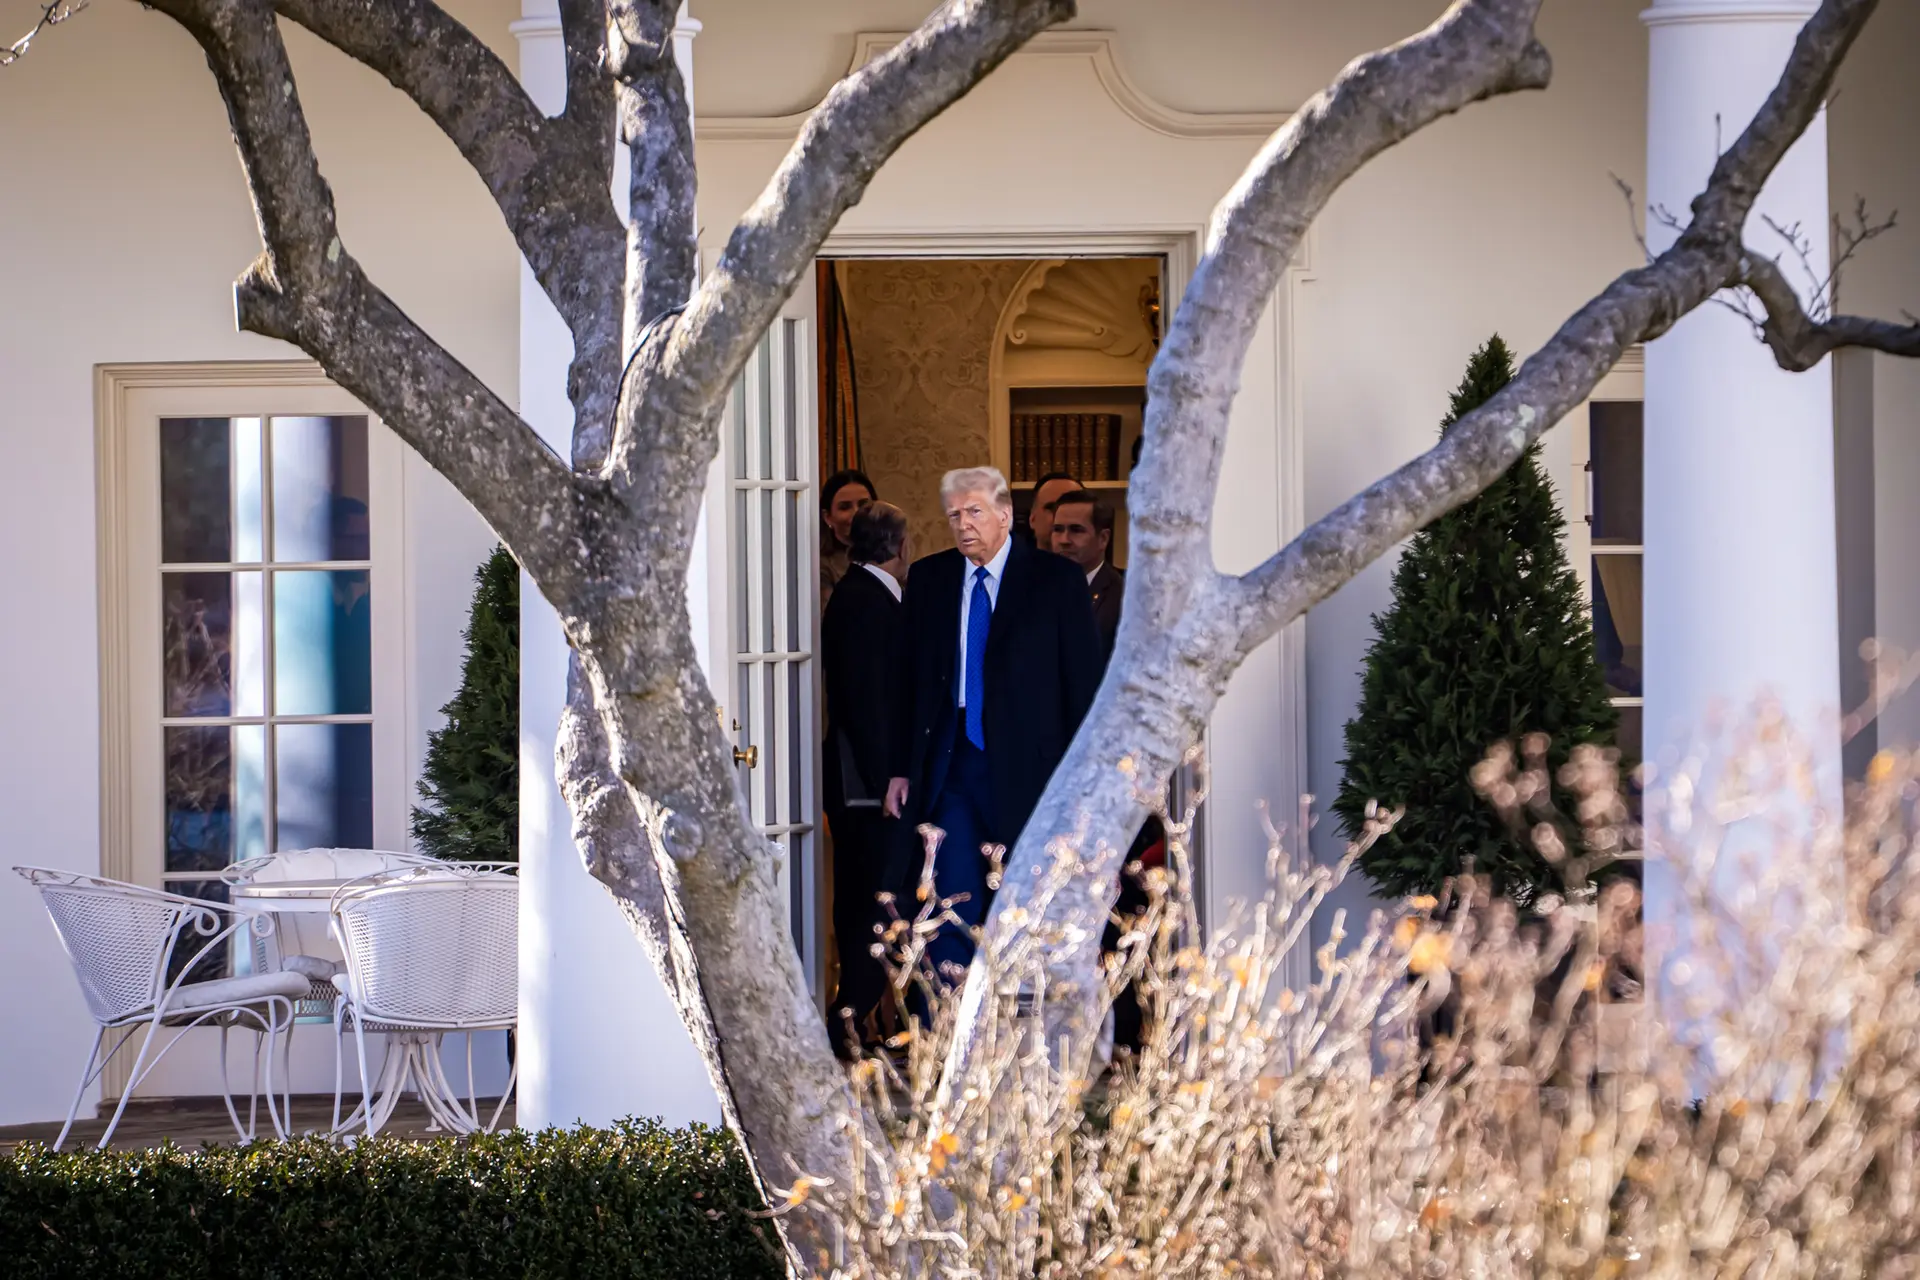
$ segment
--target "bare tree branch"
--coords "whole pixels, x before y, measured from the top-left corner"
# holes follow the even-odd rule
[[[48,28],[63,23],[88,7],[89,0],[51,0],[41,6],[41,14],[31,30],[0,52],[0,68],[10,65],[25,55],[38,35]]]
[[[1086,849],[1087,870],[1056,889],[1047,914],[1070,938],[1047,961],[1059,1021],[1049,1036],[1090,1046],[1093,1028],[1078,1024],[1087,1007],[1065,993],[1091,994],[1098,974],[1098,940],[1114,893],[1118,856],[1191,742],[1233,668],[1219,659],[1233,648],[1233,586],[1211,567],[1209,532],[1227,428],[1248,346],[1263,310],[1310,223],[1343,182],[1368,161],[1429,124],[1484,98],[1546,85],[1551,63],[1532,31],[1540,0],[1463,0],[1423,33],[1356,60],[1273,136],[1214,215],[1206,249],[1149,374],[1146,443],[1129,492],[1130,564],[1117,651],[1092,710],[1016,846],[987,924],[987,950],[1013,946],[1033,912],[1032,895],[1051,881],[1052,841],[1062,835]],[[944,1089],[964,1089],[985,999],[987,958],[972,967]],[[1131,744],[1120,768],[1112,758],[1115,743]]]
[[[563,38],[567,90],[565,118],[593,142],[591,153],[599,158],[597,171],[602,189],[610,189],[615,120],[614,84],[608,73],[606,50],[610,14],[606,0],[557,0]]]
[[[1626,273],[1573,315],[1500,394],[1453,426],[1433,448],[1328,514],[1242,580],[1246,608],[1240,650],[1247,653],[1411,533],[1476,494],[1514,462],[1535,439],[1588,396],[1628,346],[1657,337],[1682,316],[1742,279],[1742,269],[1762,260],[1742,247],[1741,232],[1769,175],[1816,114],[1846,53],[1876,7],[1876,0],[1827,0],[1801,30],[1779,81],[1743,133],[1717,161],[1705,190],[1692,203],[1692,219],[1669,249],[1647,266]],[[1772,278],[1787,286],[1775,265]]]
[[[1845,315],[1817,319],[1808,313],[1777,262],[1751,253],[1740,262],[1738,282],[1751,290],[1765,311],[1756,321],[1757,329],[1781,368],[1796,372],[1808,369],[1840,347],[1863,347],[1905,357],[1920,357],[1920,321],[1898,324],[1889,321]]]
[[[842,214],[861,198],[876,171],[907,139],[958,99],[1037,33],[1074,15],[1074,0],[949,0],[901,44],[837,84],[820,104],[754,206],[744,215],[656,365],[661,376],[647,378],[660,407],[644,416],[670,433],[658,443],[629,434],[616,440],[611,465],[623,484],[632,484],[647,469],[649,488],[658,480],[638,459],[643,451],[656,458],[679,455],[688,440],[698,441],[697,470],[700,480],[718,442],[709,423],[728,387]]]
[[[154,0],[201,44],[227,108],[266,251],[236,284],[236,307],[242,327],[297,344],[318,359],[330,378],[359,398],[468,497],[551,599],[579,588],[590,569],[578,553],[583,522],[592,520],[593,492],[575,484],[572,472],[489,388],[436,344],[370,281],[340,241],[330,189],[320,172],[270,0]]]
[[[630,156],[630,221],[628,235],[626,332],[636,336],[650,320],[687,302],[693,288],[697,261],[696,194],[691,117],[683,80],[674,57],[673,35],[678,7],[676,0],[613,0],[608,41],[608,68],[619,85],[619,129]]]
[[[569,47],[569,104],[566,116],[544,117],[511,71],[485,43],[432,0],[383,0],[375,5],[348,0],[276,0],[276,10],[349,56],[378,72],[415,102],[449,138],[484,182],[538,281],[567,324],[576,345],[569,391],[582,422],[605,423],[611,413],[621,314],[622,227],[609,190],[613,122],[611,84],[597,68],[603,6],[596,0],[568,0],[561,10]],[[595,459],[605,456],[602,427]],[[591,40],[594,53],[577,50]]]

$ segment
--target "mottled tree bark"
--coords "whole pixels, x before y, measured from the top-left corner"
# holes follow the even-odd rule
[[[264,247],[235,288],[241,326],[299,345],[453,483],[502,537],[557,612],[575,653],[556,763],[583,859],[620,902],[665,982],[770,1195],[802,1174],[844,1179],[852,1157],[850,1096],[794,949],[771,846],[751,824],[694,646],[685,604],[690,551],[727,390],[836,223],[898,146],[1040,31],[1073,15],[1072,0],[949,0],[905,41],[831,90],[705,280],[696,282],[695,176],[685,89],[672,57],[673,0],[559,0],[569,94],[563,115],[542,116],[503,63],[431,0],[153,0],[199,41],[227,107]],[[1785,367],[1802,369],[1843,344],[1916,355],[1917,326],[1807,314],[1772,264],[1744,250],[1739,231],[1766,176],[1812,117],[1873,2],[1828,0],[1807,28],[1774,95],[1724,158],[1675,246],[1583,306],[1502,392],[1429,451],[1327,515],[1262,566],[1238,578],[1218,573],[1209,556],[1209,526],[1230,409],[1256,321],[1307,226],[1347,176],[1429,123],[1481,99],[1546,84],[1550,63],[1532,33],[1539,0],[1460,0],[1427,32],[1356,61],[1273,137],[1219,208],[1204,253],[1152,370],[1146,449],[1131,494],[1133,565],[1119,647],[1095,706],[1017,848],[989,923],[989,954],[1039,930],[1070,940],[1049,961],[1059,991],[1091,991],[1116,858],[1247,653],[1417,528],[1481,490],[1594,386],[1630,344],[1655,336],[1722,288],[1747,287],[1765,308],[1762,335]],[[384,75],[437,123],[481,177],[573,338],[573,456],[563,459],[367,279],[341,239],[276,22],[283,16]],[[783,1218],[797,1269],[819,1269],[827,1236],[816,1216]],[[986,984],[977,965],[947,1080],[964,1082]],[[1057,836],[1084,857],[1041,914],[1032,891],[1054,863]],[[1084,1003],[1054,998],[1059,1032],[1090,1043]],[[624,224],[609,189],[615,145],[632,161]]]

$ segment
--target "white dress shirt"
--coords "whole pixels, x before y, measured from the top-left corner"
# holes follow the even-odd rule
[[[873,564],[863,564],[858,567],[866,570],[881,581],[897,601],[901,601],[903,597],[901,585],[888,571]]]
[[[966,643],[972,595],[976,583],[977,567],[969,560],[963,559],[964,570],[961,598],[956,673],[957,705],[964,708],[966,704]],[[986,586],[991,604],[997,609],[998,595],[1013,541],[1010,535],[996,554],[985,567],[987,572]]]

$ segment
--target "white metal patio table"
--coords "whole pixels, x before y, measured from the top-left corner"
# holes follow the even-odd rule
[[[332,1133],[338,1134],[363,1121],[370,1108],[376,1129],[385,1123],[406,1091],[410,1076],[429,1113],[429,1132],[446,1128],[459,1132],[467,1130],[466,1111],[439,1061],[440,1032],[425,1030],[387,1031],[387,1046],[376,1081],[362,1080],[363,1097],[357,1109],[343,1120],[339,1116],[337,1088]],[[364,877],[250,882],[233,885],[229,893],[235,907],[269,913],[330,916],[337,892]],[[278,968],[282,959],[277,950],[278,929],[268,945],[276,948],[266,958],[267,968]],[[336,1060],[342,1051],[336,1026]]]

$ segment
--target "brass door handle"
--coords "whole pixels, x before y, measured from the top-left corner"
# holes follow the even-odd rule
[[[744,750],[734,748],[733,755],[736,764],[743,764],[750,769],[755,768],[758,762],[759,754],[757,745],[751,745]]]

